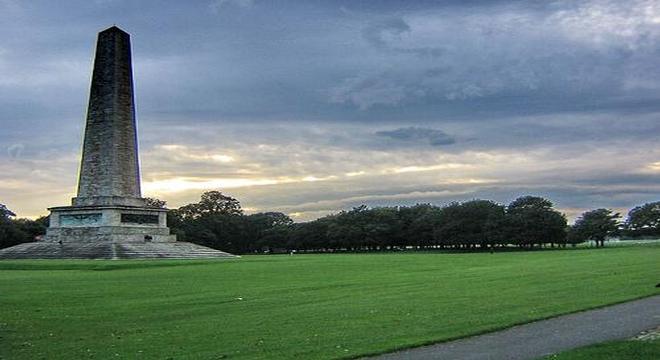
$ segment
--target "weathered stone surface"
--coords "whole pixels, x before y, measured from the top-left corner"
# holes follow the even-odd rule
[[[122,242],[171,242],[176,241],[176,235],[171,235],[166,223],[166,209],[123,206],[71,206],[50,208],[50,223],[44,241],[69,243],[74,242],[105,241]],[[141,217],[150,216],[155,217],[156,221],[152,223],[144,222],[135,222],[130,219],[136,216]]]
[[[140,207],[139,199],[141,195],[139,173],[132,72],[130,40],[129,34],[114,26],[99,33],[97,44],[91,86],[77,196],[72,205],[130,205],[131,200]]]
[[[189,259],[212,258],[224,259],[239,258],[234,255],[206,247],[186,242],[154,243],[131,243],[104,241],[90,241],[79,243],[35,242],[26,243],[0,250],[0,259]]]
[[[101,213],[94,213],[94,215],[100,215],[100,219],[99,223],[93,223],[75,224],[67,223],[62,226],[54,225],[47,228],[46,236],[41,241],[48,242],[78,243],[99,241],[122,242],[176,242],[176,235],[171,235],[169,229],[164,223],[152,224],[141,224],[122,222],[114,222],[114,219],[120,219],[122,214],[119,210],[114,209],[112,210],[107,209]],[[58,211],[54,211],[50,213],[54,219],[61,218],[63,214],[58,214]],[[163,213],[161,218],[165,219],[165,213]]]

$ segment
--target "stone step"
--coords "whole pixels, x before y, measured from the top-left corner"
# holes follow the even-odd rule
[[[117,243],[100,241],[71,244],[63,244],[48,242],[37,242],[20,244],[13,247],[0,250],[0,259],[135,259],[146,258],[153,259],[157,258],[180,259],[225,258],[235,258],[236,256],[228,253],[191,243],[182,242],[160,243]]]

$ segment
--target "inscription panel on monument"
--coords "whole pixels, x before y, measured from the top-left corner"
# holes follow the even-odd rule
[[[140,214],[135,214],[125,213],[121,215],[121,222],[124,223],[147,224],[159,224],[159,219],[158,215]]]
[[[59,218],[60,222],[60,226],[91,226],[100,224],[102,216],[102,213],[92,213],[88,214],[74,214],[60,215]]]

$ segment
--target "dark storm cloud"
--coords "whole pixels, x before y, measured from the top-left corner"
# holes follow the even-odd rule
[[[627,6],[608,1],[551,3],[541,2],[328,2],[313,4],[307,2],[213,1],[165,6],[150,1],[137,3],[120,0],[72,3],[70,8],[55,7],[50,3],[14,3],[14,10],[2,19],[11,25],[2,46],[2,65],[8,72],[7,87],[0,86],[6,111],[34,118],[45,112],[78,105],[72,99],[85,98],[95,32],[115,22],[133,34],[136,76],[140,114],[168,114],[193,117],[198,121],[214,121],[218,116],[234,119],[329,121],[392,122],[455,118],[474,121],[486,114],[490,117],[593,111],[614,107],[658,112],[660,70],[651,65],[660,51],[657,26],[643,12],[643,1]],[[19,101],[26,98],[41,98],[26,109]],[[33,84],[37,74],[40,84]]]

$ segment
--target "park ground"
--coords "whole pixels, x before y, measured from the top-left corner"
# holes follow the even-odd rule
[[[660,356],[660,339],[647,340],[633,339],[608,342],[571,350],[546,357],[542,360],[592,360],[596,359],[601,360],[657,360]]]
[[[608,248],[525,252],[453,254],[443,253],[352,254],[246,256],[233,260],[207,261],[0,261],[0,358],[13,359],[141,358],[148,359],[352,358],[488,332],[535,320],[658,294],[660,290],[654,286],[660,281],[660,246],[655,244]]]

